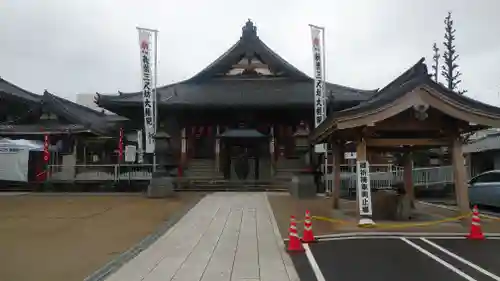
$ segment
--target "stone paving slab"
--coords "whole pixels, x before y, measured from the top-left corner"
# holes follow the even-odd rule
[[[193,208],[172,228],[148,248],[109,277],[106,281],[155,281],[159,280],[188,281],[299,281],[298,276],[290,258],[284,249],[284,245],[277,228],[276,222],[265,193],[221,192],[208,195],[204,198]]]

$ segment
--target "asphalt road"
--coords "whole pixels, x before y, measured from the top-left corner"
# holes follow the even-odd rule
[[[309,245],[310,251],[310,257],[306,254],[292,254],[291,256],[300,277],[302,281],[345,281],[349,280],[378,281],[396,280],[415,281],[423,281],[441,280],[452,281],[457,280],[482,281],[500,280],[500,240],[473,241],[464,239],[405,238],[376,238],[347,239],[324,241]],[[315,273],[315,264],[319,269]]]

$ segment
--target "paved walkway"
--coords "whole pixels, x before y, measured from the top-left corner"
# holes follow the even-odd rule
[[[291,260],[284,250],[284,246],[278,230],[275,219],[265,193],[235,193],[225,192],[208,195],[186,214],[179,222],[147,249],[141,253],[109,277],[106,281],[154,281],[159,280],[194,281],[298,281],[299,279]]]

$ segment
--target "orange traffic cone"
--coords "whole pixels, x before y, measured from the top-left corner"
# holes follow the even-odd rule
[[[486,238],[485,237],[482,231],[480,223],[480,219],[479,212],[477,206],[474,206],[473,211],[471,225],[470,232],[467,238],[471,240],[483,240]]]
[[[289,236],[288,247],[287,251],[290,252],[300,252],[304,251],[304,249],[297,232],[295,217],[291,215],[290,221]]]
[[[307,243],[316,242],[316,240],[313,233],[312,226],[312,221],[311,216],[309,210],[306,210],[304,224],[304,229],[303,233],[302,242]]]

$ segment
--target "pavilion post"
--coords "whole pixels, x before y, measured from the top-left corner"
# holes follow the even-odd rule
[[[333,164],[333,169],[332,174],[333,172],[332,199],[332,208],[335,209],[339,209],[339,202],[341,183],[340,173],[341,155],[340,144],[339,146],[338,142],[334,141],[332,144]]]
[[[463,154],[462,147],[462,143],[459,137],[455,137],[452,143],[452,162],[454,179],[455,191],[456,199],[460,214],[464,215],[470,213],[469,198],[468,194],[467,183],[465,161]]]
[[[407,198],[410,200],[411,207],[414,208],[414,202],[415,196],[414,197],[413,175],[413,161],[412,154],[410,151],[406,151],[403,156],[404,161],[403,166],[404,170],[403,171],[404,186]]]

